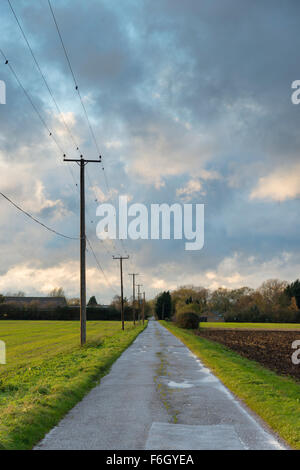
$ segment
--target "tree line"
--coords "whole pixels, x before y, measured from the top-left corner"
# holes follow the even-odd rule
[[[200,317],[207,317],[211,313],[218,316],[222,320],[232,322],[300,322],[300,283],[299,279],[291,283],[274,279],[269,279],[256,289],[251,288],[246,286],[234,289],[230,289],[222,287],[215,290],[211,290],[203,287],[198,287],[191,285],[182,286],[172,292],[168,291],[160,293],[155,300],[155,314],[158,319],[174,319],[176,315],[186,312],[191,312],[196,314]]]

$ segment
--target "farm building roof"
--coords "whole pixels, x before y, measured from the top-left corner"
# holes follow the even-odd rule
[[[67,305],[67,303],[65,297],[35,297],[9,296],[5,296],[4,302],[9,302],[25,304],[36,302],[42,307],[46,308],[50,307],[54,308],[59,306],[63,306]]]

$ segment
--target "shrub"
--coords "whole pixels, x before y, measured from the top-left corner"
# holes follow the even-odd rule
[[[181,312],[177,314],[176,313],[175,321],[176,325],[181,328],[188,329],[197,329],[199,325],[199,316],[195,313],[190,311],[188,312]]]
[[[190,304],[183,303],[183,304],[179,302],[178,303],[176,306],[176,314],[187,313],[192,312],[196,314],[200,314],[202,310],[200,304],[194,303],[188,303]]]

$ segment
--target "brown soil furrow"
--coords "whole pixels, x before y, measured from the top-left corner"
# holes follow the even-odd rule
[[[246,358],[254,360],[266,367],[283,375],[289,375],[300,380],[300,365],[292,364],[292,354],[294,351],[292,348],[293,341],[300,340],[300,332],[296,331],[260,330],[250,330],[206,329],[197,330],[196,334],[204,338],[215,341],[222,344],[235,351]]]

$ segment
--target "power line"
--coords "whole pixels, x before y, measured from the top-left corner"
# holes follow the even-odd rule
[[[86,239],[89,246],[92,254],[100,271],[101,271],[107,283],[112,289],[117,295],[118,293],[114,287],[112,286],[105,273],[94,251],[90,241],[86,235]]]
[[[28,40],[10,0],[8,0],[9,5],[18,25],[39,72],[57,110],[61,117],[67,131],[70,136],[72,141],[75,146],[77,151],[80,151],[74,136],[68,126],[51,89]],[[17,82],[21,88],[49,135],[53,140],[61,153],[66,156],[61,146],[52,132],[29,94],[23,85],[15,70],[8,60],[4,53],[0,48],[0,52],[5,60],[5,64],[8,65]],[[50,1],[48,0],[48,2],[61,42],[73,79],[86,119],[98,153],[100,154],[99,148],[87,111],[80,93],[70,61],[65,47],[63,41]],[[24,211],[18,206],[8,199],[13,204],[20,210],[33,220],[52,232],[69,239],[81,239],[66,236],[51,229]],[[90,241],[89,243],[90,247],[97,264],[107,281],[107,278],[98,260],[92,247]],[[78,185],[71,169],[69,169],[72,177],[78,190]],[[110,191],[106,175],[104,172],[105,181],[108,191]],[[104,170],[103,164],[101,169]],[[107,249],[105,250],[109,253]]]
[[[48,0],[48,3],[51,14],[58,34],[66,59],[74,83],[75,89],[77,92],[84,112],[89,129],[97,151],[100,157],[100,150],[90,119],[88,115],[87,110],[81,95],[79,88],[71,62],[60,30],[52,5],[50,0]],[[105,171],[103,164],[102,163],[102,168],[105,181],[106,188],[108,193],[112,192],[111,191]],[[121,240],[121,244],[125,253],[128,254],[128,253],[123,243],[123,240]]]
[[[73,134],[70,129],[60,108],[46,79],[45,75],[42,71],[38,61],[35,55],[22,26],[14,9],[10,0],[7,0],[11,10],[13,14],[21,32],[31,54],[38,70],[50,95],[58,113],[60,115],[64,125],[77,151],[81,152],[80,151],[79,147]]]
[[[9,198],[4,194],[1,192],[0,191],[0,195],[4,198],[11,204],[20,211],[32,220],[38,224],[42,226],[49,231],[61,237],[73,240],[78,240],[81,238],[79,237],[71,237],[61,233],[49,227],[40,221],[30,214],[15,203]]]
[[[61,233],[49,227],[24,210],[10,199],[4,193],[0,192],[0,195],[4,198],[11,204],[25,215],[35,222],[43,227],[49,231],[61,237],[73,240],[78,240],[81,238],[79,237],[71,237]],[[101,271],[109,286],[113,289],[115,293],[117,293],[116,289],[112,286],[107,277],[95,253],[91,243],[87,236],[86,238],[87,242],[90,248],[92,254],[100,271]]]
[[[117,294],[117,292],[112,286],[109,282],[100,264],[99,260],[98,260],[94,251],[92,247],[93,246],[90,246],[91,250],[92,253],[94,257],[99,268],[103,274],[108,284],[114,290]],[[113,253],[109,251],[104,242],[104,240],[102,240],[101,238],[99,239],[103,246],[107,254],[111,256],[112,254]],[[88,175],[88,180],[90,184],[91,190],[92,188],[92,183],[90,179],[88,171],[86,171],[87,177]],[[86,211],[90,219],[90,223],[93,223],[93,221],[90,216],[88,208],[86,208]],[[114,243],[113,242],[113,246],[116,251],[117,251]],[[95,203],[97,203],[99,199],[95,199]],[[91,245],[91,244],[90,240],[89,242],[86,236],[86,238],[89,244]]]
[[[59,150],[63,154],[64,158],[66,156],[58,142],[43,118],[37,107],[33,101],[31,97],[23,85],[19,77],[13,67],[9,62],[5,54],[0,47],[0,52],[5,60],[5,64],[9,67],[17,82],[39,118],[42,124],[53,139]],[[51,228],[44,224],[27,212],[25,211],[6,196],[0,192],[1,195],[9,202],[31,219],[35,222],[39,224],[49,231],[61,237],[73,240],[79,240],[81,237],[70,237],[59,232]],[[101,270],[106,280],[107,278],[96,256],[90,242],[88,241],[92,252],[98,266]],[[78,188],[74,175],[70,168],[68,167],[73,178],[76,187]]]
[[[89,117],[79,89],[78,83],[77,83],[73,69],[63,40],[58,23],[55,16],[50,0],[48,0],[48,4],[55,24],[57,32],[59,36],[62,47],[68,64],[73,80],[75,87],[75,89],[77,92],[86,118],[90,132],[96,148],[99,155],[100,157],[100,149],[93,130]]]
[[[97,151],[100,157],[100,150],[90,119],[88,115],[87,110],[81,95],[79,88],[71,62],[66,48],[64,42],[57,20],[50,0],[48,0],[48,4],[59,38],[71,73],[75,88],[77,92],[87,123],[94,143]],[[110,192],[110,188],[103,164],[102,162],[102,167],[105,183],[108,193]]]
[[[78,152],[80,152],[80,149],[73,134],[70,129],[60,108],[48,83],[44,74],[42,71],[38,61],[29,42],[15,11],[10,0],[7,0],[11,10],[13,14],[21,32],[31,54],[38,70],[50,95],[58,113],[61,117],[63,123],[71,139],[73,144]],[[72,178],[76,187],[78,185],[74,176],[72,169],[68,167]]]
[[[85,105],[80,92],[78,83],[76,79],[74,71],[67,51],[55,14],[50,0],[48,0],[48,3],[51,14],[58,34],[64,53],[74,84],[75,88],[77,92],[88,126],[94,143],[100,158],[100,150],[90,119]],[[104,167],[102,163],[102,168],[104,176],[106,187],[108,192],[110,192],[110,189]],[[91,187],[91,182],[89,182],[89,183]],[[88,177],[89,180],[89,174]]]
[[[45,121],[37,107],[33,101],[31,97],[23,85],[18,75],[12,65],[11,65],[2,49],[0,47],[0,52],[3,57],[5,61],[5,65],[8,65],[9,68],[26,97],[40,120],[44,128],[45,128],[49,135],[53,140],[59,150],[60,153],[62,153],[64,158],[66,155],[62,148]],[[76,181],[73,173],[69,167],[69,169],[70,173],[74,181],[75,186],[77,187],[78,185]]]
[[[33,108],[40,120],[42,124],[52,138],[61,153],[65,157],[66,155],[55,137],[45,121],[31,97],[23,85],[18,75],[12,65],[11,65],[2,49],[0,47],[0,52],[9,68],[23,92]],[[76,238],[67,236],[56,231],[41,223],[27,212],[22,210],[21,208],[14,203],[2,193],[0,194],[4,197],[12,204],[18,209],[26,214],[30,218],[41,225],[48,230],[62,237],[74,240],[79,240],[80,237]],[[68,166],[71,175],[78,190],[78,185],[76,182],[74,175],[69,166]],[[100,265],[100,264],[94,252],[94,256],[97,261],[97,264]],[[105,278],[107,279],[105,275],[104,273]]]
[[[15,78],[17,82],[23,91],[28,100],[35,111],[40,120],[47,131],[49,135],[53,140],[61,153],[62,153],[64,157],[65,155],[61,147],[53,133],[48,126],[46,122],[39,111],[37,107],[34,103],[31,97],[23,85],[16,72],[13,67],[8,60],[2,49],[0,47],[0,52],[3,57],[5,61],[5,65],[9,65],[8,66]]]

